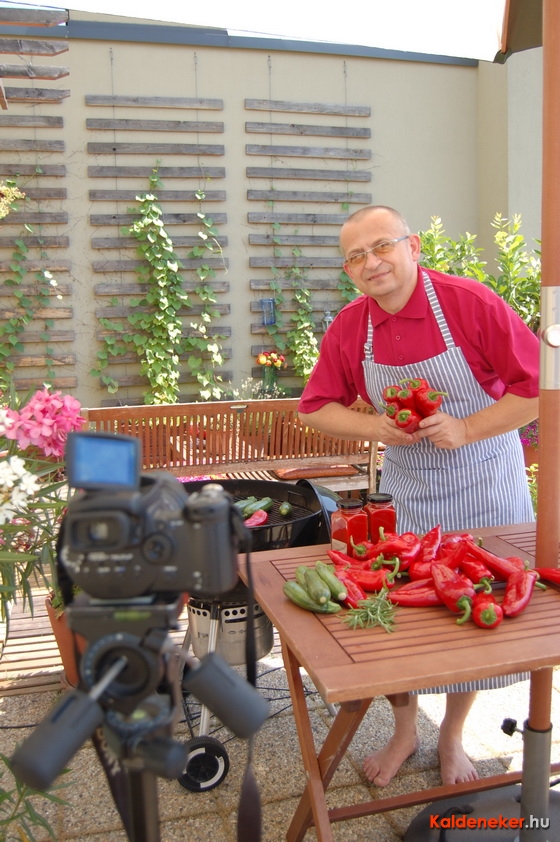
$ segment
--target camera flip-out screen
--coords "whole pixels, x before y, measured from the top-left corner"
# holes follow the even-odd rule
[[[69,487],[87,490],[110,488],[112,489],[133,490],[138,488],[141,465],[141,444],[139,439],[123,435],[98,432],[75,432],[68,435],[66,449],[66,458]]]

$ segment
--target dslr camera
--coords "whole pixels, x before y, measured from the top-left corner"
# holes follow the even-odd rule
[[[66,454],[69,486],[77,490],[69,504],[59,542],[59,566],[72,582],[94,598],[104,600],[132,599],[146,595],[187,592],[193,595],[218,596],[231,590],[237,582],[238,525],[230,496],[218,484],[206,484],[201,490],[188,495],[179,481],[164,470],[141,474],[140,440],[128,436],[94,432],[69,433]]]

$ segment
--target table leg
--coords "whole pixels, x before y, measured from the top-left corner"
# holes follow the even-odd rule
[[[282,642],[283,659],[288,679],[304,767],[307,773],[308,781],[287,833],[288,842],[301,842],[310,826],[314,823],[319,842],[332,842],[333,838],[325,795],[325,791],[331,780],[354,735],[371,703],[371,699],[342,704],[318,755],[316,753],[313,735],[302,682],[299,663],[289,648]]]

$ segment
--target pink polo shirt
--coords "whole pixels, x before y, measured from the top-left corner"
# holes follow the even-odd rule
[[[339,402],[348,407],[358,396],[368,400],[362,365],[369,315],[374,328],[374,359],[376,363],[399,366],[419,363],[446,350],[444,341],[427,298],[419,266],[419,280],[411,297],[403,309],[395,315],[387,313],[372,299],[363,295],[343,308],[328,329],[321,343],[319,359],[303,392],[299,406],[301,412],[313,412],[329,402]],[[478,281],[448,275],[431,270],[425,270],[430,276],[455,344],[461,348],[468,364],[481,387],[496,401],[507,392],[526,398],[538,397],[539,392],[539,340],[516,313],[496,294]],[[422,376],[422,368],[419,364],[417,376]]]

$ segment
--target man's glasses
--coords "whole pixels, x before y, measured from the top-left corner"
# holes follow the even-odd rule
[[[387,254],[393,250],[397,243],[409,238],[410,235],[405,235],[394,239],[383,241],[374,247],[366,251],[353,254],[345,259],[345,264],[353,268],[360,266],[365,263],[368,254],[373,254],[376,256],[381,256]]]

